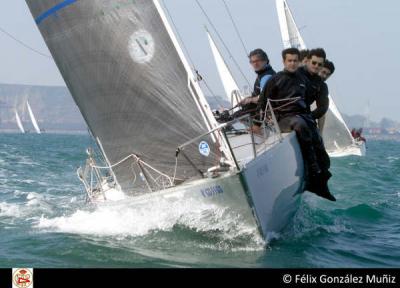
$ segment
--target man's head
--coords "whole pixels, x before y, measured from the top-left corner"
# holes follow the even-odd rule
[[[296,48],[290,48],[283,50],[282,55],[284,67],[284,70],[293,73],[298,69],[300,62],[299,63],[300,55],[300,51]]]
[[[249,54],[250,65],[251,64],[255,72],[258,72],[264,69],[269,63],[269,59],[267,53],[261,49],[257,49],[253,51]]]
[[[333,63],[327,59],[326,58],[324,65],[321,69],[319,73],[319,76],[325,81],[327,81],[331,75],[335,72],[335,67]]]
[[[301,50],[300,53],[300,59],[299,59],[302,65],[306,65],[307,63],[308,58],[310,51],[306,49],[307,50]]]
[[[326,59],[326,54],[323,48],[316,48],[318,49],[314,49],[310,50],[306,66],[308,71],[313,75],[318,75],[320,71],[323,66]]]

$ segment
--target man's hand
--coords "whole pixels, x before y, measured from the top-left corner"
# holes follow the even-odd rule
[[[249,132],[251,132],[258,135],[262,135],[262,128],[260,126],[254,125],[253,126],[249,128]]]
[[[248,97],[239,102],[238,105],[242,106],[247,105],[253,103],[253,104],[257,104],[259,99],[259,96],[254,96],[256,97]]]

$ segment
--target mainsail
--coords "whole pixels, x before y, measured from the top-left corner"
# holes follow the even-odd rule
[[[26,0],[26,1],[67,85],[99,146],[112,170],[117,182],[125,192],[137,192],[136,176],[134,163],[121,160],[132,154],[163,173],[173,176],[176,159],[176,150],[179,145],[207,132],[218,125],[187,62],[160,4],[157,0],[65,0]],[[220,144],[225,156],[231,159],[222,137],[204,136],[200,145],[189,145],[185,151],[190,159],[180,158],[175,176],[181,179],[189,179],[217,164],[220,157]]]
[[[15,110],[15,115],[17,124],[19,129],[20,129],[21,133],[25,134],[25,132],[26,132],[24,128],[20,117],[17,110]]]
[[[332,152],[343,149],[355,144],[355,142],[342,116],[330,95],[329,94],[330,105],[329,110],[326,115],[324,125],[322,132],[327,151]],[[303,50],[307,48],[294,19],[286,0],[276,0],[276,4],[279,17],[282,38],[285,48],[294,47]]]
[[[236,82],[234,79],[232,74],[220,52],[215,42],[209,32],[207,30],[207,34],[209,42],[214,58],[217,67],[226,95],[226,100],[231,103],[234,108],[241,99],[240,96],[240,91]]]
[[[37,134],[41,134],[41,131],[39,127],[36,119],[30,105],[28,101],[27,102],[27,106],[31,121],[32,121],[32,125],[33,125],[35,130]]]

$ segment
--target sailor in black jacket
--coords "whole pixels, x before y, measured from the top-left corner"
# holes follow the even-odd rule
[[[318,134],[317,128],[310,112],[306,99],[308,91],[307,80],[298,70],[300,52],[295,48],[289,48],[282,52],[285,69],[274,76],[268,83],[263,94],[261,95],[259,103],[258,110],[265,111],[269,99],[273,107],[282,132],[288,132],[295,131],[299,142],[306,165],[306,174],[307,190],[332,201],[336,200],[330,192],[327,185],[330,175],[328,168],[319,156],[321,148],[327,155],[321,138],[317,138]]]
[[[313,119],[318,122],[318,128],[320,129],[312,129],[313,133],[313,139],[314,145],[320,165],[321,165],[323,170],[328,170],[331,164],[329,156],[324,146],[321,134],[322,133],[325,121],[325,116],[329,108],[329,91],[327,85],[319,75],[319,73],[323,67],[326,60],[326,52],[321,48],[309,50],[308,57],[305,66],[299,68],[298,71],[306,80],[307,89],[306,98],[306,102],[309,107]],[[315,126],[317,122],[309,122],[309,125]],[[316,104],[316,108],[312,110],[314,102]]]
[[[323,66],[326,59],[326,54],[324,50],[320,48],[316,48],[318,49],[313,49],[309,52],[307,61],[305,66],[299,68],[299,73],[301,73],[307,81],[307,88],[306,101],[310,108],[311,113],[314,119],[317,120],[321,119],[327,112],[329,108],[329,90],[327,85],[319,75],[320,70]],[[316,103],[316,109],[311,109],[313,103]]]
[[[270,99],[275,110],[278,120],[291,116],[302,114],[309,114],[308,106],[306,102],[306,80],[295,71],[290,71],[285,69],[274,76],[269,82],[264,92],[261,96],[259,102],[259,109],[265,111],[268,99]]]
[[[335,67],[334,63],[326,59],[324,63],[324,65],[321,69],[319,73],[319,75],[322,79],[324,82],[325,87],[326,85],[326,89],[328,89],[326,82],[332,75],[335,71]],[[326,115],[325,115],[318,119],[318,126],[322,134],[325,125]],[[328,97],[328,102],[329,100],[329,95]],[[329,101],[328,104],[329,106]]]

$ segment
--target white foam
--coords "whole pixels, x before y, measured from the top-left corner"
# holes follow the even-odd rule
[[[30,200],[39,198],[39,194],[38,194],[34,192],[29,192],[26,197],[27,200]]]
[[[193,199],[182,199],[178,201],[175,199],[155,198],[150,199],[146,202],[135,203],[135,201],[127,200],[122,202],[101,204],[93,211],[89,211],[79,210],[69,216],[65,216],[53,218],[42,217],[37,226],[40,229],[66,233],[124,237],[129,236],[143,236],[155,231],[171,231],[175,225],[181,225],[200,232],[216,231],[222,237],[227,240],[246,235],[250,235],[261,242],[257,229],[242,217],[225,208],[212,204]]]
[[[386,158],[389,162],[390,163],[392,163],[398,161],[400,158],[400,157],[392,156],[390,156]]]
[[[19,217],[21,213],[19,205],[15,204],[12,204],[4,202],[0,202],[0,216],[5,217]]]

